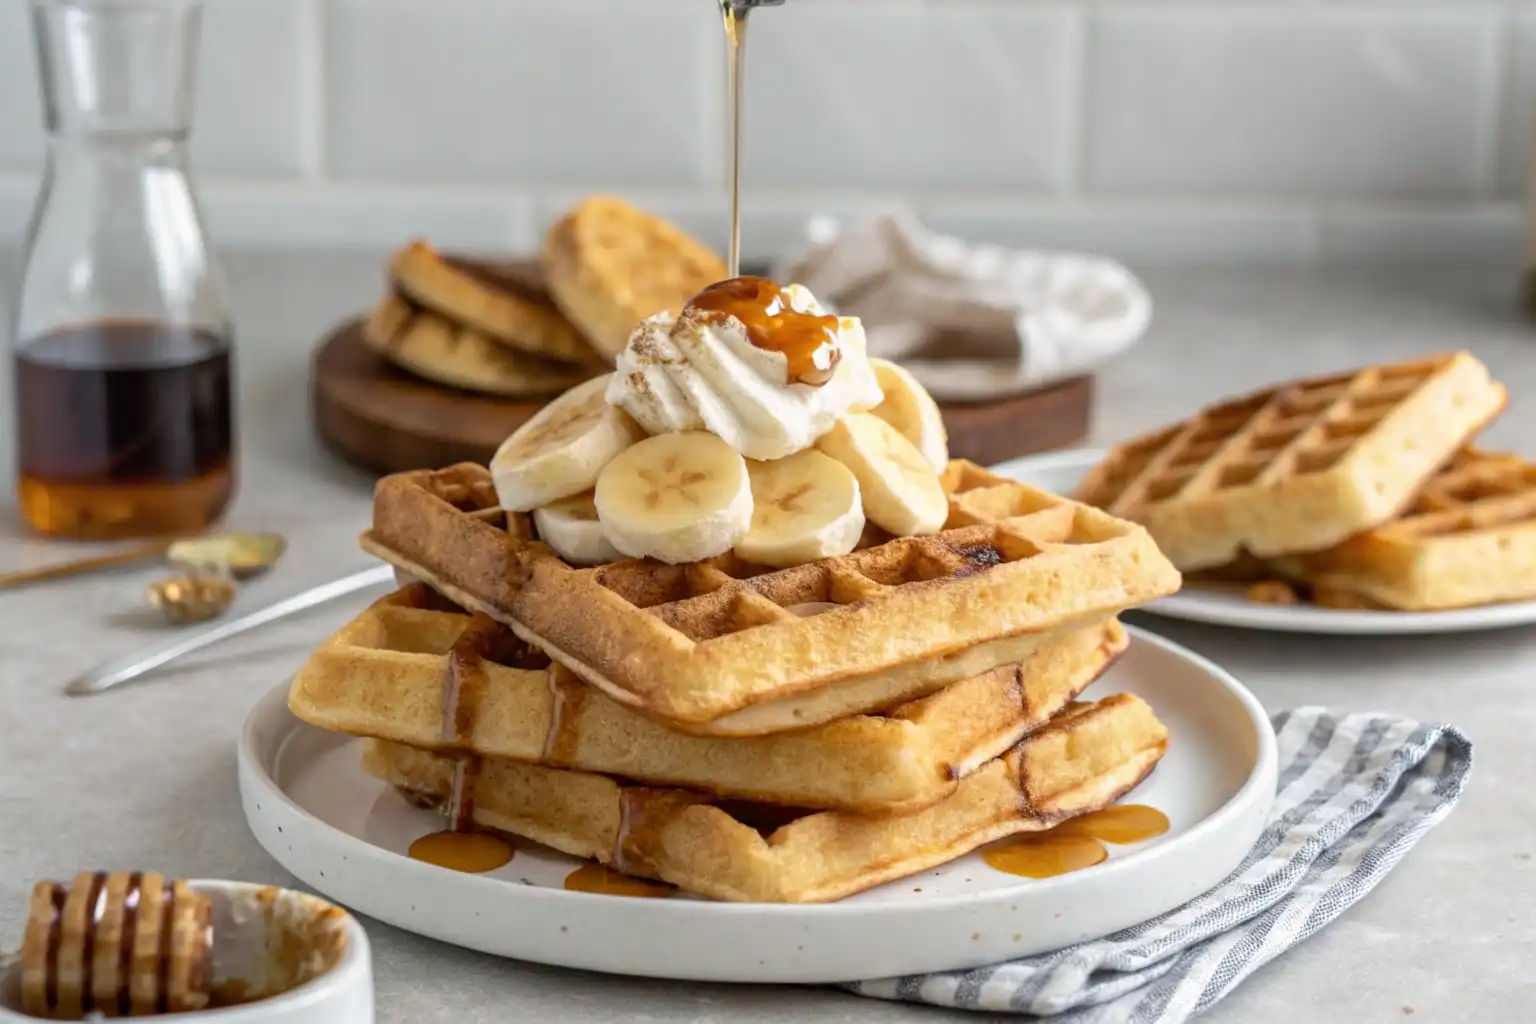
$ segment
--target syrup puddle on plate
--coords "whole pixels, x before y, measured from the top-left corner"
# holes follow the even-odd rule
[[[408,855],[413,859],[452,870],[468,873],[485,873],[504,866],[513,859],[515,849],[511,842],[499,835],[481,832],[443,830],[422,836],[410,844]]]
[[[670,885],[617,872],[593,860],[583,865],[565,877],[563,888],[570,891],[648,898],[665,898],[672,895],[674,888]]]
[[[1001,841],[983,851],[983,861],[998,871],[1029,878],[1050,878],[1091,867],[1108,859],[1107,843],[1126,845],[1151,839],[1168,832],[1169,820],[1160,810],[1144,805],[1122,805],[1107,808],[1071,819],[1045,831],[1026,834]]]

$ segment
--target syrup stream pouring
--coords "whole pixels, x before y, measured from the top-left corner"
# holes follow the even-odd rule
[[[728,84],[730,96],[732,139],[731,163],[732,185],[731,223],[728,256],[728,278],[734,278],[740,274],[740,183],[746,19],[751,10],[758,7],[781,6],[785,0],[719,0],[726,35],[728,54]]]
[[[266,624],[367,588],[392,583],[395,578],[393,568],[384,564],[309,589],[242,616],[178,638],[142,649],[125,657],[104,663],[70,681],[64,688],[65,694],[71,696],[93,695],[137,678],[175,659]]]

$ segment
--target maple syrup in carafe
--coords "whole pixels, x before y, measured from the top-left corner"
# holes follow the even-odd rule
[[[192,95],[201,22],[200,0],[157,3],[41,0],[30,7],[47,147],[43,178],[24,243],[6,337],[13,359],[19,505],[27,522],[48,535],[95,539],[187,533],[207,527],[221,515],[233,491],[231,347],[227,297],[214,253],[207,241],[190,170]]]
[[[23,514],[32,526],[46,534],[92,539],[193,532],[209,526],[222,514],[232,494],[233,398],[229,339],[212,332],[152,322],[107,322],[55,330],[19,345],[13,362],[18,456],[18,496]]]
[[[800,312],[794,309],[789,296],[779,284],[763,277],[739,276],[713,284],[688,301],[686,308],[735,317],[744,325],[750,342],[757,348],[782,353],[787,358],[789,381],[813,385],[824,384],[831,379],[841,358],[838,342],[839,321],[836,316]]]

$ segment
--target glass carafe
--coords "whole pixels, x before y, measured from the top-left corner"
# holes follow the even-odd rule
[[[218,520],[234,491],[233,339],[222,280],[210,251],[189,170],[187,152],[202,0],[31,0],[48,144],[45,175],[26,238],[12,325],[19,504],[28,523],[45,534],[92,539],[174,534],[199,530]]]

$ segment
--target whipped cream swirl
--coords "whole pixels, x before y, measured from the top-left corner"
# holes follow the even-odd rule
[[[867,357],[864,329],[857,318],[840,317],[836,344],[841,357],[830,380],[817,386],[791,381],[787,356],[753,345],[743,324],[735,318],[687,309],[676,319],[664,312],[646,320],[632,331],[606,393],[607,402],[623,409],[650,434],[703,430],[715,434],[747,459],[776,460],[810,447],[847,412],[871,409],[880,403],[883,395]],[[825,312],[806,288],[790,284],[784,290],[795,310],[822,316]]]

